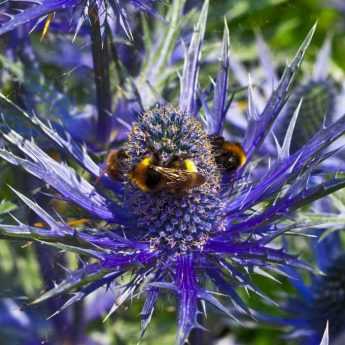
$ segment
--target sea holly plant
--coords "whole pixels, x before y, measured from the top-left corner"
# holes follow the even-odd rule
[[[323,207],[313,207],[309,210],[299,214],[298,216],[300,222],[308,223],[312,227],[316,229],[324,230],[320,238],[321,241],[329,235],[337,231],[341,231],[344,229],[345,219],[345,195],[344,190],[341,190],[325,198]],[[342,176],[342,174],[338,174],[338,176]]]
[[[307,140],[319,130],[323,125],[327,125],[343,115],[343,108],[344,90],[340,87],[341,79],[337,82],[330,74],[332,39],[329,34],[325,40],[315,59],[311,73],[304,74],[298,83],[292,86],[289,99],[284,106],[279,117],[275,123],[271,132],[262,149],[268,152],[276,152],[278,142],[281,146],[287,128],[299,104],[303,100],[292,135],[290,152],[293,153],[305,144]],[[234,56],[230,61],[231,70],[238,86],[245,87],[249,83],[256,84],[253,90],[252,105],[257,113],[262,111],[272,92],[272,84],[277,86],[278,80],[277,70],[279,66],[273,58],[270,50],[261,34],[256,33],[256,45],[258,56],[254,58],[258,62],[250,70]],[[232,109],[227,113],[227,122],[231,125],[236,126],[239,138],[247,126],[246,112],[248,107],[243,107],[243,101],[235,101],[231,104]],[[341,160],[342,151],[326,162],[328,170],[332,167],[335,172]],[[236,116],[232,115],[236,111]]]
[[[155,20],[153,26],[143,15],[135,25],[144,31],[138,36],[135,42],[127,42],[115,32],[108,31],[103,43],[101,39],[102,29],[100,25],[93,32],[87,31],[73,44],[71,35],[60,35],[54,30],[40,44],[34,39],[10,39],[18,44],[22,54],[16,54],[20,73],[15,73],[21,86],[20,99],[25,108],[49,118],[55,122],[62,122],[74,139],[83,141],[93,148],[103,149],[114,140],[121,141],[128,133],[129,124],[137,115],[164,98],[158,94],[163,94],[170,85],[166,81],[170,79],[176,79],[182,60],[179,56],[182,44],[181,35],[192,29],[190,20],[197,15],[196,11],[185,12],[185,0],[174,0],[170,6],[166,6],[165,20]],[[17,87],[12,71],[5,68],[6,74],[12,74],[12,85],[7,79],[6,90],[14,91]],[[57,74],[46,76],[51,65],[57,66]],[[64,73],[66,82],[56,82],[55,78],[60,79],[60,73]],[[94,78],[95,83],[90,83],[90,78]],[[77,92],[79,97],[70,97]],[[64,53],[64,59],[59,58]]]
[[[30,28],[34,28],[44,20],[43,34],[45,35],[54,19],[56,14],[67,12],[68,17],[62,18],[66,21],[59,27],[63,31],[68,31],[74,23],[76,30],[76,34],[79,31],[81,26],[89,16],[90,21],[95,19],[105,25],[108,19],[116,20],[117,24],[125,31],[129,38],[133,38],[128,15],[128,5],[130,5],[138,10],[154,15],[156,12],[154,6],[157,0],[121,0],[99,1],[75,0],[48,0],[30,1],[30,0],[18,2],[10,0],[7,0],[1,3],[0,12],[1,16],[0,25],[0,35],[13,30],[27,23],[33,23]]]
[[[80,269],[66,273],[66,278],[32,302],[37,303],[69,292],[73,295],[55,312],[57,314],[104,286],[116,283],[117,292],[107,317],[118,311],[121,305],[132,298],[140,296],[144,299],[141,314],[142,337],[149,324],[161,295],[168,292],[176,297],[178,329],[176,343],[182,345],[186,342],[193,328],[201,328],[200,315],[211,305],[231,318],[236,318],[238,311],[251,315],[252,311],[241,297],[239,290],[244,289],[259,296],[268,303],[275,303],[252,282],[251,272],[259,272],[263,275],[286,274],[285,267],[309,268],[302,260],[279,245],[278,238],[285,233],[296,236],[300,225],[291,215],[298,209],[345,186],[345,178],[330,174],[321,176],[318,166],[337,151],[328,149],[345,131],[345,117],[320,129],[297,151],[290,153],[291,139],[302,104],[297,107],[285,133],[283,142],[274,159],[266,159],[258,154],[288,98],[290,89],[314,33],[315,26],[306,36],[295,56],[286,67],[277,86],[260,113],[255,112],[252,86],[248,88],[249,110],[248,126],[241,144],[228,142],[222,137],[225,117],[231,97],[228,81],[229,71],[229,33],[225,25],[220,60],[220,68],[215,80],[213,99],[200,101],[203,93],[198,86],[198,80],[209,2],[205,1],[185,55],[183,71],[181,76],[179,101],[174,104],[163,104],[147,109],[131,123],[128,136],[122,145],[109,153],[104,164],[90,155],[86,148],[73,140],[71,136],[12,103],[6,96],[1,95],[1,99],[13,107],[41,133],[48,138],[65,159],[55,160],[36,144],[34,138],[25,137],[6,124],[6,113],[1,128],[2,139],[7,143],[0,151],[0,155],[4,160],[34,176],[56,193],[50,195],[79,206],[91,218],[81,231],[71,227],[61,214],[52,213],[30,197],[11,187],[19,199],[41,219],[41,225],[27,224],[17,218],[15,224],[0,224],[0,236],[4,238],[38,241],[61,250],[73,252],[84,259]],[[254,173],[259,159],[265,168],[262,176]],[[79,169],[86,171],[91,178],[86,179]]]
[[[16,29],[25,30],[29,26],[28,33],[39,26],[41,33],[41,41],[47,36],[50,29],[64,35],[73,32],[74,40],[84,27],[83,35],[87,43],[91,46],[94,80],[96,95],[96,131],[99,141],[108,142],[111,131],[111,119],[109,115],[112,111],[112,96],[110,82],[110,60],[114,50],[117,51],[112,41],[121,39],[121,27],[129,40],[133,40],[128,11],[131,6],[139,12],[144,12],[156,17],[160,17],[154,6],[160,1],[152,0],[122,0],[100,1],[59,0],[25,1],[21,2],[9,0],[0,4],[0,36],[9,33],[10,49],[16,43],[23,46],[20,42],[27,38],[21,34],[17,34]]]
[[[281,309],[285,314],[280,317],[265,316],[257,314],[259,320],[264,321],[271,325],[273,324],[287,327],[286,335],[290,339],[294,339],[298,344],[305,345],[318,345],[330,340],[332,344],[341,344],[344,340],[345,329],[343,321],[344,319],[344,255],[342,243],[338,231],[321,240],[315,237],[310,240],[310,247],[312,253],[314,253],[318,268],[321,273],[317,274],[312,272],[308,272],[308,280],[294,268],[286,267],[286,272],[289,276],[289,280],[295,291],[286,296],[285,302],[281,305]]]
[[[11,202],[6,200],[2,200],[0,203],[0,216],[2,216],[9,213],[10,212],[15,210],[16,209],[16,205]]]

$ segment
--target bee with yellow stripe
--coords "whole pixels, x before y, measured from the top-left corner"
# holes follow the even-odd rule
[[[219,168],[224,172],[232,172],[245,164],[246,160],[246,154],[241,144],[236,142],[232,142],[226,141],[223,137],[214,135],[215,136],[209,136],[209,139],[213,148],[214,157]]]
[[[115,180],[122,180],[125,172],[125,168],[126,164],[125,162],[128,157],[128,156],[124,150],[118,150],[112,149],[108,154],[106,158],[105,166],[105,170],[109,177],[110,177]]]
[[[115,180],[124,180],[126,176],[132,184],[144,192],[152,192],[167,191],[173,193],[181,193],[186,192],[205,183],[206,179],[198,170],[193,160],[178,156],[173,156],[168,163],[163,165],[160,161],[159,155],[155,153],[148,155],[142,159],[131,169],[128,168],[128,154],[123,150],[111,150],[107,156],[105,169],[109,177]],[[222,136],[208,136],[213,149],[213,153],[217,164],[220,170],[227,173],[232,172],[245,164],[246,160],[246,155],[243,148],[239,143],[226,141]]]
[[[105,165],[105,172],[114,180],[123,180],[127,174],[130,182],[144,192],[151,192],[166,191],[178,193],[185,192],[201,185],[205,182],[205,177],[199,173],[195,163],[190,159],[185,159],[175,156],[170,160],[166,166],[162,165],[157,154],[152,154],[145,157],[126,174],[126,160],[128,156],[124,150],[111,150],[106,158]]]
[[[177,193],[186,192],[191,189],[202,185],[205,181],[205,177],[199,173],[195,164],[191,159],[182,159],[179,157],[175,157],[165,166],[158,165],[159,161],[154,155],[143,158],[129,174],[130,181],[141,190],[144,192],[150,192],[167,191]]]

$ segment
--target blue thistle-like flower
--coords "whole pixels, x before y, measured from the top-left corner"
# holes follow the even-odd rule
[[[210,232],[224,228],[225,222],[222,212],[222,201],[219,195],[220,187],[220,175],[212,151],[212,147],[200,122],[194,118],[168,106],[158,108],[143,114],[140,120],[133,127],[128,139],[126,153],[129,158],[127,164],[129,168],[127,173],[147,155],[154,152],[160,156],[160,163],[164,166],[174,157],[189,157],[198,168],[198,172],[206,178],[206,183],[179,198],[174,193],[158,192],[153,198],[151,193],[144,193],[129,182],[126,193],[128,205],[138,220],[139,225],[147,237],[153,238],[153,247],[167,245],[167,250],[172,249],[184,252],[190,247],[202,248]]]
[[[307,284],[302,275],[292,268],[286,270],[290,281],[296,290],[297,295],[293,297],[288,297],[282,309],[286,312],[286,317],[264,317],[265,321],[272,323],[290,327],[291,331],[288,337],[298,339],[298,344],[309,345],[319,345],[323,337],[324,328],[327,328],[328,336],[332,344],[340,344],[343,342],[345,329],[344,322],[345,284],[345,275],[344,266],[345,258],[340,238],[339,233],[335,233],[322,240],[314,240],[314,250],[319,267],[322,271],[322,274],[311,273],[309,277],[310,282]],[[261,314],[258,319],[262,318]]]
[[[301,344],[318,345],[322,336],[322,331],[327,325],[330,340],[332,344],[343,344],[345,335],[344,316],[345,291],[344,249],[340,230],[344,230],[344,221],[343,216],[344,206],[343,191],[339,191],[318,203],[312,211],[300,213],[299,220],[312,230],[320,238],[311,240],[310,246],[321,274],[310,273],[308,277],[304,277],[293,269],[288,270],[290,281],[297,293],[295,297],[288,296],[285,305],[286,317],[282,319],[270,319],[268,320],[292,327],[291,336],[298,338]]]
[[[345,317],[344,309],[345,301],[345,273],[344,269],[345,259],[345,255],[340,255],[332,262],[325,272],[325,276],[321,277],[314,282],[312,289],[314,300],[311,312],[311,322],[314,329],[318,329],[321,325],[325,327],[325,320],[329,321],[330,333],[333,339],[342,334],[345,330],[343,321]]]
[[[66,30],[71,24],[70,20],[74,17],[73,13],[77,14],[77,18],[73,19],[78,22],[77,31],[85,19],[83,15],[84,10],[88,15],[96,14],[98,19],[102,24],[105,18],[110,16],[117,18],[119,24],[129,37],[132,38],[131,28],[128,20],[127,7],[129,4],[141,11],[155,15],[156,13],[154,6],[157,0],[125,0],[97,1],[89,2],[85,0],[40,0],[36,1],[26,0],[20,2],[8,0],[0,4],[0,35],[13,30],[22,25],[37,20],[41,21],[47,18],[50,24],[55,13],[66,11],[72,13],[72,17],[68,18],[68,22],[65,21],[60,29]],[[95,12],[91,9],[97,9]]]
[[[177,344],[184,344],[193,328],[198,327],[199,301],[205,301],[234,318],[233,312],[214,296],[218,292],[229,297],[236,308],[251,313],[236,290],[239,286],[248,289],[270,301],[252,282],[249,273],[257,268],[282,273],[282,266],[306,267],[303,262],[273,243],[278,236],[297,225],[288,216],[302,206],[345,186],[345,180],[334,175],[315,179],[318,165],[333,153],[326,151],[329,145],[345,132],[345,118],[319,130],[305,145],[293,153],[289,152],[293,127],[290,122],[281,150],[273,162],[267,162],[264,177],[252,174],[258,152],[287,99],[289,89],[313,35],[315,27],[310,31],[293,60],[286,68],[277,87],[259,116],[252,106],[252,89],[248,89],[251,108],[249,124],[243,143],[246,158],[235,164],[236,169],[228,172],[218,162],[224,162],[224,154],[217,151],[214,140],[221,140],[225,117],[229,105],[228,84],[229,62],[229,34],[226,26],[221,54],[221,67],[216,79],[212,107],[204,101],[200,110],[197,86],[200,55],[206,24],[208,5],[206,0],[186,54],[181,83],[179,108],[168,105],[158,106],[140,115],[132,125],[128,138],[121,149],[122,159],[116,170],[121,176],[115,179],[105,175],[102,168],[88,154],[85,148],[75,143],[67,133],[59,133],[37,117],[22,111],[22,115],[28,119],[62,151],[89,173],[96,183],[91,184],[66,163],[54,160],[35,144],[4,124],[2,131],[4,140],[22,152],[21,157],[4,146],[0,151],[0,156],[11,164],[21,167],[57,191],[64,199],[77,205],[90,214],[95,225],[85,226],[84,231],[77,231],[61,218],[57,219],[23,194],[13,189],[19,198],[44,221],[46,227],[42,228],[20,222],[16,225],[0,224],[0,236],[7,238],[37,240],[58,248],[78,253],[93,260],[68,275],[66,279],[37,299],[36,303],[72,290],[75,294],[61,307],[58,313],[103,286],[107,286],[114,281],[119,285],[119,293],[108,315],[114,313],[128,298],[139,293],[146,296],[141,314],[143,334],[149,323],[162,290],[168,290],[177,296],[178,303],[178,325]]]
[[[289,125],[302,99],[303,101],[297,117],[292,136],[290,149],[291,153],[295,152],[305,144],[311,136],[315,134],[323,125],[327,125],[343,115],[343,107],[341,103],[343,98],[343,91],[338,89],[337,84],[329,75],[330,66],[331,38],[327,37],[316,58],[312,73],[303,76],[301,82],[291,88],[291,95],[283,108],[279,117],[275,122],[272,131],[270,135],[264,144],[262,150],[274,154],[282,143],[286,129]],[[230,64],[232,70],[237,81],[242,88],[252,81],[248,77],[249,73],[256,80],[255,87],[252,92],[253,94],[252,105],[255,112],[261,112],[264,108],[266,103],[272,92],[272,85],[278,85],[277,67],[272,58],[272,54],[261,35],[257,33],[256,43],[259,59],[258,68],[248,71],[244,65],[235,59],[231,59]],[[245,113],[247,109],[244,112],[234,101],[230,110],[229,109],[227,120],[230,124],[239,126],[240,132],[245,130],[247,123]],[[238,116],[234,117],[232,113],[238,111]],[[327,167],[330,168],[332,163],[327,162]],[[333,164],[334,169],[337,169],[337,164]]]

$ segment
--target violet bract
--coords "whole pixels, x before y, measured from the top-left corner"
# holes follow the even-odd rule
[[[296,339],[298,344],[309,345],[319,345],[324,336],[323,332],[326,327],[328,332],[328,337],[332,344],[341,344],[344,339],[345,330],[343,321],[344,319],[344,257],[343,250],[339,233],[333,233],[323,240],[315,239],[312,241],[316,258],[321,274],[310,273],[308,276],[310,282],[306,283],[305,278],[298,272],[292,268],[285,269],[291,284],[295,289],[297,293],[293,296],[289,295],[282,308],[285,316],[279,317],[266,316],[258,315],[258,319],[262,319],[270,325],[274,324],[288,327],[289,331],[287,335],[289,339]]]
[[[127,10],[127,6],[130,5],[139,10],[145,12],[155,15],[156,13],[154,6],[157,0],[121,0],[99,1],[75,0],[40,0],[36,1],[26,0],[20,2],[8,0],[0,4],[0,35],[13,30],[22,25],[32,22],[37,24],[51,16],[53,16],[47,20],[51,21],[56,13],[65,11],[71,14],[67,22],[65,17],[64,22],[59,28],[58,31],[68,31],[73,23],[76,28],[77,33],[85,20],[84,13],[90,15],[89,11],[95,9],[97,13],[97,17],[100,23],[104,24],[108,17],[116,18],[118,23],[126,33],[128,37],[133,38],[129,22]]]

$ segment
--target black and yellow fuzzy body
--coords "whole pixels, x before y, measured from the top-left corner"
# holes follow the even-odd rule
[[[213,148],[214,157],[219,168],[224,172],[228,172],[228,173],[232,172],[241,167],[245,164],[246,160],[246,154],[241,144],[240,143],[227,141],[221,136],[210,136],[209,139]]]
[[[118,150],[112,149],[108,154],[106,158],[105,165],[105,169],[108,176],[114,180],[123,180],[125,171],[125,162],[128,157],[125,151],[123,150]]]
[[[195,163],[189,159],[183,159],[176,157],[166,166],[160,166],[157,158],[153,155],[144,158],[136,165],[129,175],[131,182],[141,190],[144,192],[150,192],[167,191],[177,193],[186,192],[191,189],[202,185],[205,181],[205,177],[198,173]]]

